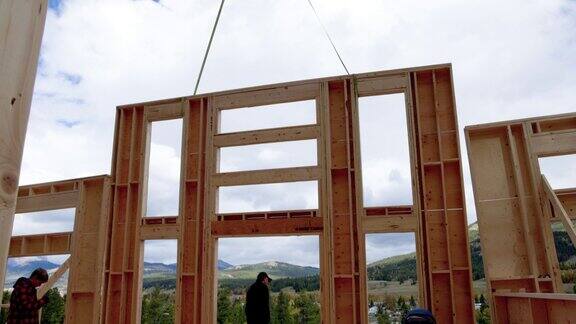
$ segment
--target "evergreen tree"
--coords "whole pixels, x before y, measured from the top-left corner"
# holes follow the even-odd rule
[[[386,309],[385,308],[383,304],[379,304],[378,307],[376,316],[377,322],[379,324],[390,324],[391,322],[391,320]]]
[[[217,324],[223,324],[227,323],[232,313],[231,293],[230,289],[226,288],[222,288],[218,290],[217,311]]]
[[[41,324],[58,324],[64,322],[65,312],[65,303],[64,299],[60,294],[58,288],[51,288],[46,294],[48,299],[48,303],[42,308]]]
[[[319,306],[313,294],[311,293],[300,293],[296,299],[294,303],[298,309],[297,322],[299,324],[311,324],[320,323],[320,311]]]
[[[490,324],[490,313],[487,307],[486,309],[482,310],[477,310],[476,313],[476,320],[477,324]]]
[[[283,290],[278,295],[276,304],[274,308],[274,315],[272,321],[275,324],[288,324],[293,322],[290,310],[290,301],[288,296]]]
[[[170,293],[164,292],[159,288],[155,287],[152,292],[144,295],[142,302],[142,309],[141,324],[170,324],[174,323],[174,295]]]
[[[397,310],[401,312],[403,317],[405,315],[406,315],[410,309],[410,308],[403,297],[401,296],[400,296],[397,301]]]
[[[411,308],[415,308],[417,305],[416,301],[414,297],[414,296],[411,295],[410,298],[409,303]]]
[[[232,324],[242,324],[247,322],[244,308],[244,304],[239,300],[235,300],[232,304],[231,312],[229,317],[228,318],[228,322]]]
[[[488,305],[485,298],[483,294],[481,294],[479,300],[480,306],[480,310],[482,311],[488,308]]]
[[[0,301],[3,304],[8,304],[10,299],[11,294],[10,293],[9,291],[3,291],[3,293],[2,297]],[[3,308],[2,308],[0,312],[0,323],[5,323],[7,319],[7,314],[8,310]]]

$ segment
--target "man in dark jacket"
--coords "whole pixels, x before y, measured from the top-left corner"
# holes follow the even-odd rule
[[[245,311],[248,324],[270,324],[270,318],[269,289],[268,287],[272,279],[264,272],[260,272],[257,277],[256,282],[251,285],[247,292]]]
[[[48,300],[46,296],[39,300],[37,298],[37,292],[36,288],[48,281],[48,274],[46,270],[39,267],[38,269],[34,270],[29,278],[22,277],[17,280],[13,287],[14,289],[11,295],[7,324],[26,324],[30,323],[34,324],[39,323],[39,319],[38,310],[43,306],[47,304]]]

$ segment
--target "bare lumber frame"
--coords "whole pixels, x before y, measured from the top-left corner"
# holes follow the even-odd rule
[[[112,170],[114,203],[112,209],[103,315],[104,322],[128,323],[139,322],[140,309],[143,241],[150,239],[178,239],[178,260],[176,298],[176,321],[183,323],[214,323],[216,314],[216,280],[217,240],[221,237],[272,235],[319,235],[321,251],[321,311],[323,321],[329,323],[367,323],[366,263],[364,242],[366,233],[385,232],[412,232],[416,234],[421,305],[431,308],[442,323],[473,323],[473,313],[470,259],[467,243],[466,221],[456,115],[450,64],[294,82],[128,105],[118,107]],[[394,206],[367,209],[363,207],[358,114],[358,96],[405,93],[415,206]],[[179,215],[146,218],[148,163],[151,122],[183,118],[182,160]],[[318,181],[319,210],[223,214],[217,213],[218,188],[226,186],[285,182]],[[317,143],[317,165],[280,169],[219,173],[219,148],[225,147],[314,139]],[[314,101],[316,108],[316,124],[221,134],[219,119],[222,110],[277,104],[304,100]]]
[[[12,236],[10,243],[9,255],[8,256],[9,258],[48,255],[69,254],[71,250],[72,232],[65,232],[61,233],[56,233],[32,235]]]
[[[576,153],[576,114],[567,114],[532,118],[471,126],[465,128],[477,212],[485,271],[488,285],[493,293],[492,302],[496,302],[495,296],[501,292],[558,293],[563,291],[559,267],[550,224],[551,221],[563,221],[572,240],[576,238],[576,234],[570,220],[575,217],[574,212],[576,193],[573,189],[552,190],[545,177],[541,175],[538,158]]]
[[[11,236],[9,257],[17,257],[62,254],[70,254],[70,256],[50,278],[50,282],[39,288],[40,295],[46,292],[52,285],[65,271],[69,269],[65,322],[70,323],[76,323],[82,320],[96,323],[100,322],[104,280],[104,267],[108,236],[108,225],[111,179],[106,175],[23,186],[19,187],[16,212],[22,213],[75,207],[75,219],[73,232],[55,233],[33,235]]]

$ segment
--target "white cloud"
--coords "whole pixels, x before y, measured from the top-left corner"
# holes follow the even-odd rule
[[[154,240],[152,241],[145,241],[144,246],[144,254],[143,258],[144,262],[155,263],[159,263],[170,264],[177,263],[177,240]]]
[[[576,111],[576,2],[566,0],[455,1],[449,0],[424,3],[414,0],[398,2],[370,0],[352,2],[340,0],[316,0],[315,5],[352,73],[448,62],[453,62],[469,219],[474,222],[475,216],[462,128],[466,125],[517,118]],[[23,184],[109,173],[112,148],[115,111],[117,105],[191,94],[219,2],[205,0],[193,1],[171,0],[155,1],[81,0],[64,0],[59,14],[51,10],[48,15],[24,156],[21,183]],[[226,2],[200,87],[201,92],[342,74],[343,70],[305,1],[254,1]],[[401,202],[409,196],[403,189],[408,182],[404,161],[393,156],[405,154],[400,149],[383,156],[363,156],[367,201]],[[179,146],[159,140],[152,145],[160,151],[150,164],[162,166],[165,172],[152,174],[158,181],[159,203],[148,208],[161,213],[173,212],[163,207],[174,205],[177,194],[176,175]],[[283,207],[298,203],[309,207],[315,200],[301,193],[236,192],[230,199],[230,209]],[[290,115],[235,118],[231,119],[233,124],[252,127],[286,119],[309,122],[310,116],[293,108]],[[232,170],[252,162],[244,156],[238,156],[230,162]],[[279,255],[293,253],[295,246],[278,245],[275,252]],[[273,160],[280,155],[262,151],[260,163]],[[397,137],[390,135],[391,146],[406,147]],[[385,131],[402,132],[399,128],[391,126]],[[560,162],[558,168],[569,170],[569,165]],[[567,178],[569,174],[553,176]]]
[[[75,212],[75,208],[69,208],[71,209],[66,209],[17,214],[15,215],[12,235],[28,235],[49,233],[66,232],[72,231],[74,227]]]
[[[218,240],[218,258],[234,265],[259,263],[269,261],[279,261],[304,266],[310,266],[319,267],[319,240],[318,236],[280,236],[276,237],[257,237],[248,239],[238,238],[222,238]]]

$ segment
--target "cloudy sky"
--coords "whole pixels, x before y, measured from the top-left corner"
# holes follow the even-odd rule
[[[109,173],[116,105],[192,94],[200,64],[219,4],[217,0],[122,1],[118,0],[51,0],[42,46],[22,169],[21,184],[27,184]],[[352,73],[452,62],[453,66],[460,130],[466,125],[576,111],[576,0],[507,0],[438,1],[314,0],[315,6]],[[247,1],[226,1],[199,91],[203,93],[263,84],[343,74],[343,69],[305,0]],[[408,156],[402,95],[360,99],[360,112],[365,204],[372,206],[387,204],[411,204]],[[171,121],[153,125],[148,215],[172,215],[177,210],[181,123]],[[315,208],[318,201],[315,182],[222,189],[219,207],[221,211],[269,210],[291,208]],[[276,260],[308,265],[318,265],[317,237],[221,241],[219,255],[221,259],[234,264]],[[229,171],[315,164],[315,141],[303,141],[283,145],[273,144],[227,149],[222,152],[221,171]],[[223,118],[223,132],[277,126],[315,123],[311,101],[269,108],[246,109],[228,112]],[[68,230],[72,228],[73,210],[42,215],[18,215],[13,234]],[[369,236],[367,244],[369,261],[414,250],[413,235]],[[576,156],[542,160],[543,170],[555,187],[576,186]],[[146,257],[148,261],[174,262],[176,257],[175,242],[154,242],[146,245]],[[476,219],[464,142],[462,141],[466,193],[469,223]]]

